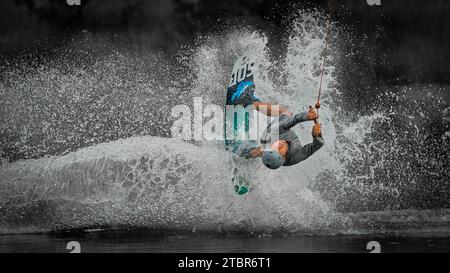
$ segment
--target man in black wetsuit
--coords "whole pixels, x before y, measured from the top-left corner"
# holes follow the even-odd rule
[[[269,116],[277,117],[267,128],[264,132],[261,138],[261,146],[240,149],[240,155],[247,158],[261,157],[263,164],[270,169],[276,169],[282,166],[288,166],[296,164],[308,158],[324,145],[324,140],[321,133],[321,126],[316,122],[312,129],[313,142],[302,146],[297,135],[290,129],[298,123],[308,121],[316,121],[318,117],[317,114],[311,106],[309,111],[295,114],[283,107],[262,102],[253,95],[254,84],[248,92],[242,92],[243,96],[239,98],[244,106],[251,104],[259,111]],[[320,105],[316,105],[317,109]]]

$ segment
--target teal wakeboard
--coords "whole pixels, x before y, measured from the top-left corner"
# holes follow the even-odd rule
[[[238,155],[240,148],[247,144],[250,140],[242,139],[236,136],[248,136],[250,124],[250,118],[249,113],[244,110],[249,102],[249,96],[253,97],[253,92],[250,94],[243,94],[249,90],[254,90],[254,75],[256,71],[256,58],[251,52],[238,58],[234,64],[227,90],[225,113],[224,117],[225,121],[225,127],[224,131],[225,141],[225,146],[227,150],[233,153],[232,159],[234,164],[232,181],[235,191],[240,195],[248,193],[251,188],[251,178],[246,169],[242,159]],[[247,99],[242,98],[247,97]]]

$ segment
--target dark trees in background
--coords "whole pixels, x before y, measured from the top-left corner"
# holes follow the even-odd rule
[[[69,6],[65,0],[9,0],[1,2],[0,17],[0,52],[4,55],[15,55],[22,50],[51,47],[81,30],[87,30],[94,33],[106,33],[120,37],[139,48],[161,49],[168,52],[175,52],[181,44],[190,42],[198,34],[216,29],[228,21],[238,18],[244,19],[246,23],[263,28],[274,28],[283,31],[283,23],[289,20],[288,14],[295,9],[309,7],[327,8],[328,1],[291,1],[237,0],[128,0],[81,0],[81,6]],[[372,44],[366,51],[375,59],[371,61],[376,78],[388,77],[390,81],[407,82],[416,81],[450,83],[450,66],[444,60],[450,60],[450,2],[443,0],[424,1],[416,0],[381,1],[381,6],[369,6],[365,0],[338,1],[335,19],[350,27],[355,34],[355,42],[361,41],[361,46]]]

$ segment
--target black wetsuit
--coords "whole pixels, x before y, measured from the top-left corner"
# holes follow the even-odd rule
[[[306,159],[317,151],[324,145],[324,141],[322,137],[313,137],[313,142],[302,146],[298,136],[290,129],[297,124],[301,122],[307,121],[307,112],[302,112],[290,117],[287,115],[282,115],[271,122],[261,137],[261,145],[268,145],[277,140],[284,140],[288,142],[289,146],[286,157],[286,160],[282,166],[287,166],[296,164]]]

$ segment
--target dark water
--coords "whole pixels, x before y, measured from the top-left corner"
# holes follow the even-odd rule
[[[67,253],[71,251],[66,249],[68,242],[73,241],[79,242],[82,252],[147,252],[151,253],[196,252],[212,253],[217,252],[240,253],[252,252],[289,253],[338,253],[343,252],[359,253],[370,252],[366,248],[369,241],[379,241],[381,253],[424,252],[450,252],[450,236],[435,234],[431,236],[415,235],[404,236],[400,235],[356,235],[350,236],[346,235],[330,236],[242,236],[198,235],[194,234],[184,235],[164,235],[147,232],[99,231],[100,232],[77,233],[4,235],[0,236],[0,252],[31,252],[35,253],[52,252]]]

